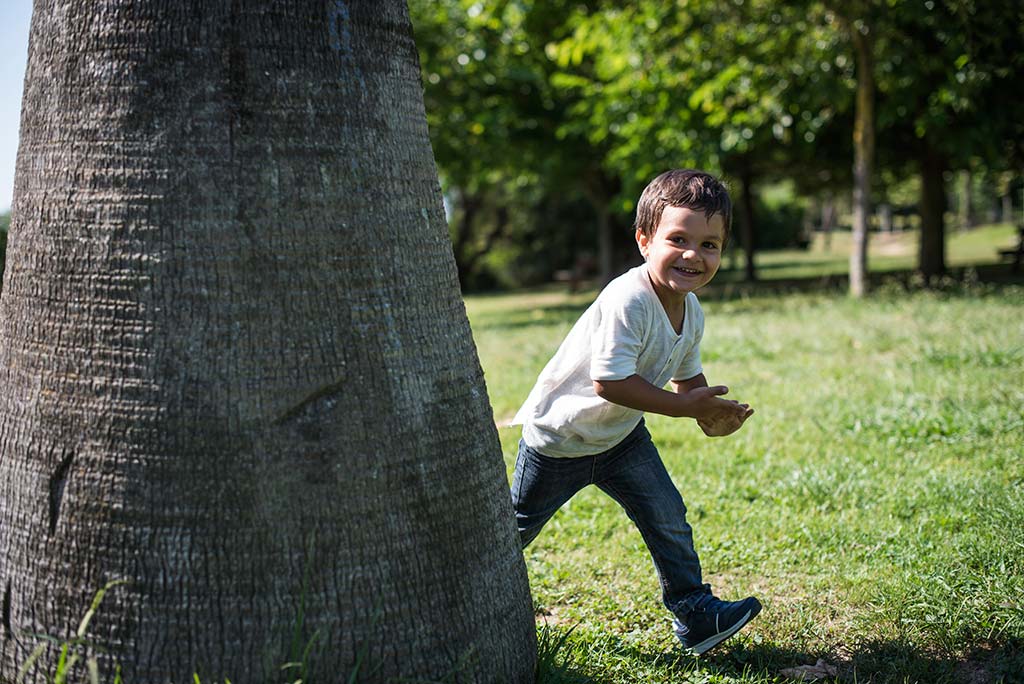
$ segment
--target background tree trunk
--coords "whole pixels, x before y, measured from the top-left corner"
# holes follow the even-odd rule
[[[971,229],[975,226],[975,219],[973,201],[972,174],[970,170],[965,170],[960,172],[960,193],[958,205],[958,216],[959,230],[964,231]]]
[[[875,125],[873,37],[868,27],[862,32],[854,22],[848,22],[848,29],[854,48],[857,65],[857,84],[854,131],[853,135],[854,149],[854,167],[852,248],[850,259],[850,294],[855,297],[863,297],[868,291],[868,266],[867,262],[871,207],[870,195],[875,143]]]
[[[879,207],[879,216],[880,230],[885,233],[892,233],[894,229],[892,205],[887,202],[883,202]]]
[[[824,234],[824,251],[827,253],[831,252],[831,244],[834,227],[836,210],[834,200],[830,191],[824,197],[822,201],[821,216],[821,230]]]
[[[599,168],[590,168],[584,175],[584,191],[595,212],[597,219],[597,260],[600,282],[602,286],[608,283],[617,275],[615,253],[615,223],[613,219],[610,204],[612,199],[618,191],[618,184],[614,179],[610,178]]]
[[[919,259],[919,270],[929,284],[945,273],[944,214],[946,203],[944,173],[946,166],[943,157],[925,141],[925,149],[921,152],[919,160],[921,179],[921,233]]]
[[[106,596],[87,637],[109,651],[99,659],[107,682],[117,661],[130,684],[192,681],[272,681],[316,632],[311,667],[321,681],[347,681],[360,655],[359,681],[432,680],[527,682],[533,679],[535,626],[497,435],[461,299],[423,109],[417,59],[404,3],[396,0],[200,3],[173,1],[37,0],[32,26],[11,228],[0,314],[0,681],[11,682],[35,643],[31,633],[71,637],[96,590],[111,580],[128,580]],[[54,671],[52,650],[28,676],[38,682]]]
[[[740,239],[744,249],[745,259],[745,281],[754,283],[757,279],[755,260],[756,247],[755,218],[755,205],[753,195],[753,175],[746,161],[741,161],[741,167],[739,176],[741,187],[740,197],[741,201],[741,209],[739,213],[740,231]]]

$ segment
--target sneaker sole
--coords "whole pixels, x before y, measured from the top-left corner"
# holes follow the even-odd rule
[[[691,655],[699,656],[733,635],[752,620],[760,612],[761,606],[758,604],[755,609],[749,611],[734,625],[726,631],[717,634],[693,646],[685,651]]]

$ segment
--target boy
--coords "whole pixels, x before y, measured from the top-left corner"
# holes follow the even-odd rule
[[[694,419],[708,437],[734,433],[754,411],[748,405],[720,398],[729,391],[724,386],[708,387],[700,362],[699,345],[703,331],[703,314],[693,291],[708,283],[717,271],[731,220],[731,203],[725,187],[711,175],[693,170],[672,170],[657,177],[644,189],[637,208],[635,238],[646,263],[613,280],[580,318],[544,370],[512,424],[523,424],[511,493],[522,543],[526,547],[560,506],[584,486],[594,483],[619,503],[639,529],[657,568],[665,606],[674,614],[674,631],[687,652],[698,656],[733,634],[758,614],[762,605],[753,597],[734,602],[720,601],[703,582],[683,501],[670,478],[643,422],[643,411]],[[674,391],[662,389],[669,381]]]

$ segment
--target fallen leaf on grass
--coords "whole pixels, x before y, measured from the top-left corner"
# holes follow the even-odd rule
[[[804,665],[796,667],[783,669],[779,672],[784,677],[801,681],[815,681],[826,679],[835,678],[838,674],[838,668],[822,659],[820,659],[813,665]]]

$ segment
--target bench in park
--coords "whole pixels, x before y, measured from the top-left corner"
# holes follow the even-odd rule
[[[1017,273],[1020,269],[1023,258],[1024,260],[1024,224],[1018,228],[1018,241],[1016,247],[1005,249],[1000,249],[998,252],[1001,259],[1013,259],[1012,271]]]

